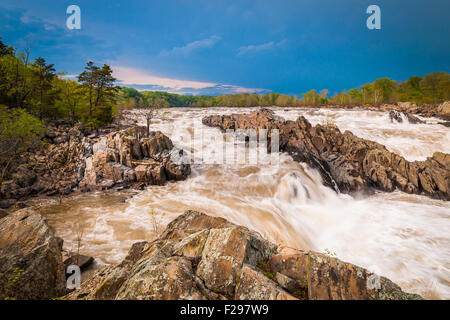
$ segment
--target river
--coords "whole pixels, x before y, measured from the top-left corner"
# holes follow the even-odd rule
[[[378,192],[370,196],[364,196],[339,194],[322,184],[320,174],[305,164],[295,162],[287,154],[280,154],[278,164],[212,164],[194,163],[188,180],[159,186],[151,186],[141,191],[126,190],[73,194],[65,198],[61,204],[54,198],[37,198],[30,201],[48,220],[65,242],[65,248],[69,250],[76,248],[76,240],[82,230],[81,253],[94,256],[99,265],[121,262],[133,242],[154,239],[155,227],[151,222],[150,210],[154,210],[160,220],[159,231],[169,222],[189,208],[224,218],[257,231],[269,240],[292,247],[332,253],[342,260],[361,266],[388,278],[400,285],[404,291],[417,293],[428,299],[450,299],[450,202],[399,192],[388,193]],[[302,114],[313,124],[332,122],[342,130],[349,130],[360,137],[376,141],[409,160],[423,160],[437,151],[450,153],[450,129],[438,124],[438,119],[426,119],[427,124],[392,123],[387,113],[361,110],[282,108],[272,108],[278,116],[293,120]],[[182,133],[200,127],[207,132],[218,132],[218,129],[203,126],[200,121],[205,115],[253,112],[251,108],[172,108],[159,110],[151,125],[152,130],[160,130],[172,139],[176,146],[192,151],[191,145],[181,139]],[[214,146],[206,141],[203,146],[207,150],[213,150]]]

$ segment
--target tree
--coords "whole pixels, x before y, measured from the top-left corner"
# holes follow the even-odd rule
[[[109,65],[104,64],[102,68],[95,66],[93,62],[89,61],[86,66],[84,71],[78,76],[78,79],[86,93],[88,104],[88,114],[85,120],[89,127],[96,128],[103,124],[110,122],[112,119],[112,107],[115,101],[115,97],[118,89],[115,85],[116,80],[112,75],[112,70]]]
[[[319,102],[319,95],[315,89],[312,89],[312,90],[303,94],[303,99],[306,105],[307,104],[317,104],[315,103]]]
[[[94,99],[95,87],[97,83],[98,71],[99,68],[91,61],[88,61],[84,71],[78,76],[78,80],[81,84],[87,91],[87,94],[89,106],[89,117],[93,116]]]
[[[422,89],[425,93],[428,102],[437,102],[445,100],[450,98],[450,75],[444,72],[435,72],[426,75],[422,80],[420,84],[421,84]]]
[[[382,102],[388,102],[396,83],[388,78],[383,78],[375,80],[374,85],[374,103],[376,104]]]
[[[356,88],[352,88],[354,89],[350,89],[348,92],[350,98],[350,102],[352,103],[356,103],[361,102],[362,98],[362,92]]]
[[[68,117],[73,125],[80,117],[82,112],[83,100],[82,89],[78,83],[74,80],[58,78],[56,81],[56,87],[59,94],[56,104],[61,114],[68,116]]]
[[[12,47],[8,46],[1,41],[1,36],[0,39],[0,57],[6,55],[14,55],[14,49]]]
[[[38,93],[39,112],[39,119],[42,120],[44,111],[44,106],[45,98],[47,98],[47,93],[53,88],[52,83],[56,76],[54,66],[55,65],[51,64],[47,65],[44,58],[38,57],[32,65],[32,75],[36,84],[36,88]]]

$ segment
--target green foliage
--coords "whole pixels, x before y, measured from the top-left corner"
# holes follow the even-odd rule
[[[30,51],[17,52],[11,47],[3,43],[0,37],[0,103],[11,109],[15,108],[22,109],[42,120],[68,121],[72,123],[82,122],[89,128],[95,129],[112,121],[113,117],[125,109],[141,108],[148,109],[175,107],[204,107],[227,106],[233,107],[272,106],[280,106],[284,107],[326,104],[372,104],[391,103],[399,101],[410,101],[417,104],[436,103],[450,99],[450,75],[444,72],[435,72],[422,77],[414,76],[404,82],[398,82],[385,78],[377,79],[373,82],[330,96],[328,90],[324,89],[319,92],[314,89],[304,93],[299,97],[276,93],[261,94],[251,93],[230,94],[215,96],[203,96],[181,95],[156,91],[139,91],[135,89],[115,86],[116,80],[113,76],[111,67],[106,64],[98,66],[90,60],[86,65],[85,70],[74,80],[68,79],[62,74],[56,74],[53,64],[49,64],[41,57],[29,63]]]
[[[13,55],[14,51],[12,47],[8,46],[1,41],[1,36],[0,39],[0,56],[9,55]]]
[[[2,168],[0,179],[0,183],[4,179],[8,171],[10,164],[13,162],[24,152],[40,146],[42,142],[41,138],[45,131],[44,124],[37,118],[29,114],[26,110],[19,108],[10,110],[5,106],[0,105],[0,164]]]
[[[154,234],[157,236],[159,235],[162,223],[162,220],[166,214],[165,212],[158,212],[156,211],[152,208],[149,212],[151,222]]]
[[[335,253],[332,251],[326,248],[324,251],[324,254],[331,258],[336,258],[337,260],[337,256],[336,253]]]
[[[84,71],[78,76],[78,80],[87,99],[87,111],[83,116],[84,121],[90,128],[97,128],[112,121],[113,107],[116,101],[116,94],[118,89],[115,85],[116,80],[112,75],[112,70],[109,65],[104,64],[101,68],[97,66],[91,61],[89,61],[86,66]]]
[[[15,268],[14,268],[10,275],[9,275],[7,284],[6,286],[8,291],[13,292],[14,292],[17,286],[18,282],[24,271],[25,270],[18,267],[17,267]],[[7,296],[6,298],[5,296],[5,300],[16,300],[16,298]]]

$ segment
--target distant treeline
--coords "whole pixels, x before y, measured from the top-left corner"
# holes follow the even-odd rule
[[[202,107],[227,106],[238,107],[267,106],[296,106],[336,104],[370,104],[393,103],[404,101],[412,102],[418,105],[438,103],[450,99],[450,74],[443,72],[433,72],[423,77],[413,76],[406,81],[400,82],[386,78],[377,79],[372,83],[368,83],[356,88],[335,93],[332,97],[326,88],[318,92],[314,89],[299,96],[293,96],[276,93],[260,94],[243,93],[214,96],[190,96],[152,91],[140,91],[130,88],[121,88],[119,95],[120,107],[125,108],[145,107],[152,105],[158,107],[181,107],[185,106]]]

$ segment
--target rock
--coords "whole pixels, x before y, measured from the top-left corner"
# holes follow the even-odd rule
[[[103,137],[96,143],[92,146],[92,154],[86,159],[86,163],[83,178],[80,183],[81,189],[87,191],[115,187],[126,187],[132,184],[145,185],[163,185],[166,181],[186,179],[190,171],[190,164],[184,164],[179,165],[173,162],[170,157],[173,145],[170,139],[159,131],[150,133],[148,138],[140,138],[147,132],[140,127],[112,132]]]
[[[12,199],[3,199],[5,200],[0,200],[0,209],[7,209],[16,203],[16,200]]]
[[[164,135],[159,131],[154,132],[150,132],[149,138],[143,138],[141,141],[141,148],[145,157],[151,158],[157,161],[162,161],[162,157],[161,153],[164,151],[170,151],[173,147],[172,141],[168,137]]]
[[[374,274],[365,269],[322,254],[309,252],[308,277],[308,298],[314,300],[411,300],[422,299],[419,295],[402,292],[401,288],[386,278]]]
[[[53,139],[53,142],[56,144],[60,144],[64,143],[68,141],[68,137],[65,135],[60,135],[62,136],[58,136]]]
[[[448,117],[450,117],[450,101],[446,101],[444,102],[438,106],[437,111],[439,114]]]
[[[256,270],[250,266],[244,265],[242,269],[238,285],[236,289],[235,298],[237,300],[297,300],[297,299],[277,286],[276,283],[271,280],[261,273]]]
[[[140,242],[133,245],[125,259],[118,265],[105,267],[83,283],[80,288],[68,294],[65,298],[94,300],[101,299],[223,299],[276,299],[280,300],[295,299],[415,299],[421,297],[402,292],[399,287],[387,279],[376,276],[364,269],[318,253],[301,251],[278,246],[265,240],[258,234],[246,228],[235,225],[224,219],[189,210],[172,221],[158,238],[151,242]]]
[[[255,130],[265,129],[269,131],[273,129],[279,130],[279,150],[289,153],[295,161],[304,162],[319,170],[325,184],[340,192],[369,191],[373,188],[389,192],[399,189],[407,193],[422,194],[435,198],[446,200],[450,200],[450,169],[442,165],[433,158],[429,158],[425,161],[410,162],[398,155],[389,151],[381,144],[354,136],[351,132],[347,131],[343,133],[336,127],[331,125],[319,125],[313,126],[302,115],[295,121],[286,121],[266,110],[262,110],[247,114],[234,114],[225,116],[215,115],[203,118],[202,122],[206,125],[218,127],[223,131],[228,129]],[[401,117],[398,112],[391,112],[392,117],[400,121]],[[268,150],[270,153],[270,137],[268,137]]]
[[[234,227],[229,228],[215,229],[211,229],[207,240],[204,246],[201,259],[196,274],[205,284],[207,288],[214,292],[223,294],[225,296],[232,297],[235,290],[236,284],[238,282],[240,270],[244,262],[248,262],[256,265],[256,257],[251,261],[249,260],[252,254],[251,251],[254,250],[251,245],[252,240],[250,239],[251,235],[244,228]],[[255,254],[260,253],[260,259],[267,259],[270,249],[260,252],[256,251]]]
[[[402,113],[398,111],[395,110],[391,110],[389,113],[389,117],[391,121],[391,122],[395,122],[402,123],[403,121]]]
[[[173,147],[172,141],[159,131],[152,132],[146,137],[146,128],[137,126],[121,130],[114,126],[99,131],[99,135],[84,136],[82,127],[78,125],[74,126],[63,125],[56,128],[51,127],[48,131],[54,143],[45,146],[37,152],[25,155],[27,162],[17,166],[9,181],[5,181],[0,188],[0,199],[18,199],[37,194],[53,195],[68,194],[77,188],[82,191],[103,190],[112,188],[119,189],[128,188],[132,186],[143,188],[147,185],[162,185],[168,181],[185,180],[190,173],[190,164],[178,163],[179,153],[183,154],[183,150]],[[134,170],[139,167],[137,176]],[[5,205],[7,201],[0,201]]]
[[[125,299],[144,300],[198,300],[203,297],[195,285],[192,266],[189,260],[183,257],[174,256],[170,257],[159,263],[151,260],[145,260],[141,262],[141,267],[131,274],[129,279],[122,285],[115,299],[121,300]]]
[[[90,256],[81,255],[77,254],[75,254],[63,261],[64,265],[66,271],[69,265],[77,265],[81,270],[82,271],[89,267],[94,261],[94,258]]]
[[[406,116],[407,118],[409,123],[413,124],[422,123],[426,123],[426,122],[411,114],[407,113],[406,112]]]
[[[19,299],[49,299],[65,295],[65,282],[64,269],[62,261],[62,240],[54,235],[53,231],[49,228],[45,219],[35,212],[29,209],[21,209],[0,220],[0,299],[10,298]]]
[[[389,113],[389,115],[391,122],[395,122],[402,123],[405,118],[408,122],[409,123],[413,124],[420,123],[424,123],[426,122],[413,115],[407,112],[403,112],[395,110],[391,110]]]
[[[7,216],[8,215],[6,211],[7,210],[1,209],[0,210],[0,219],[1,219]]]

